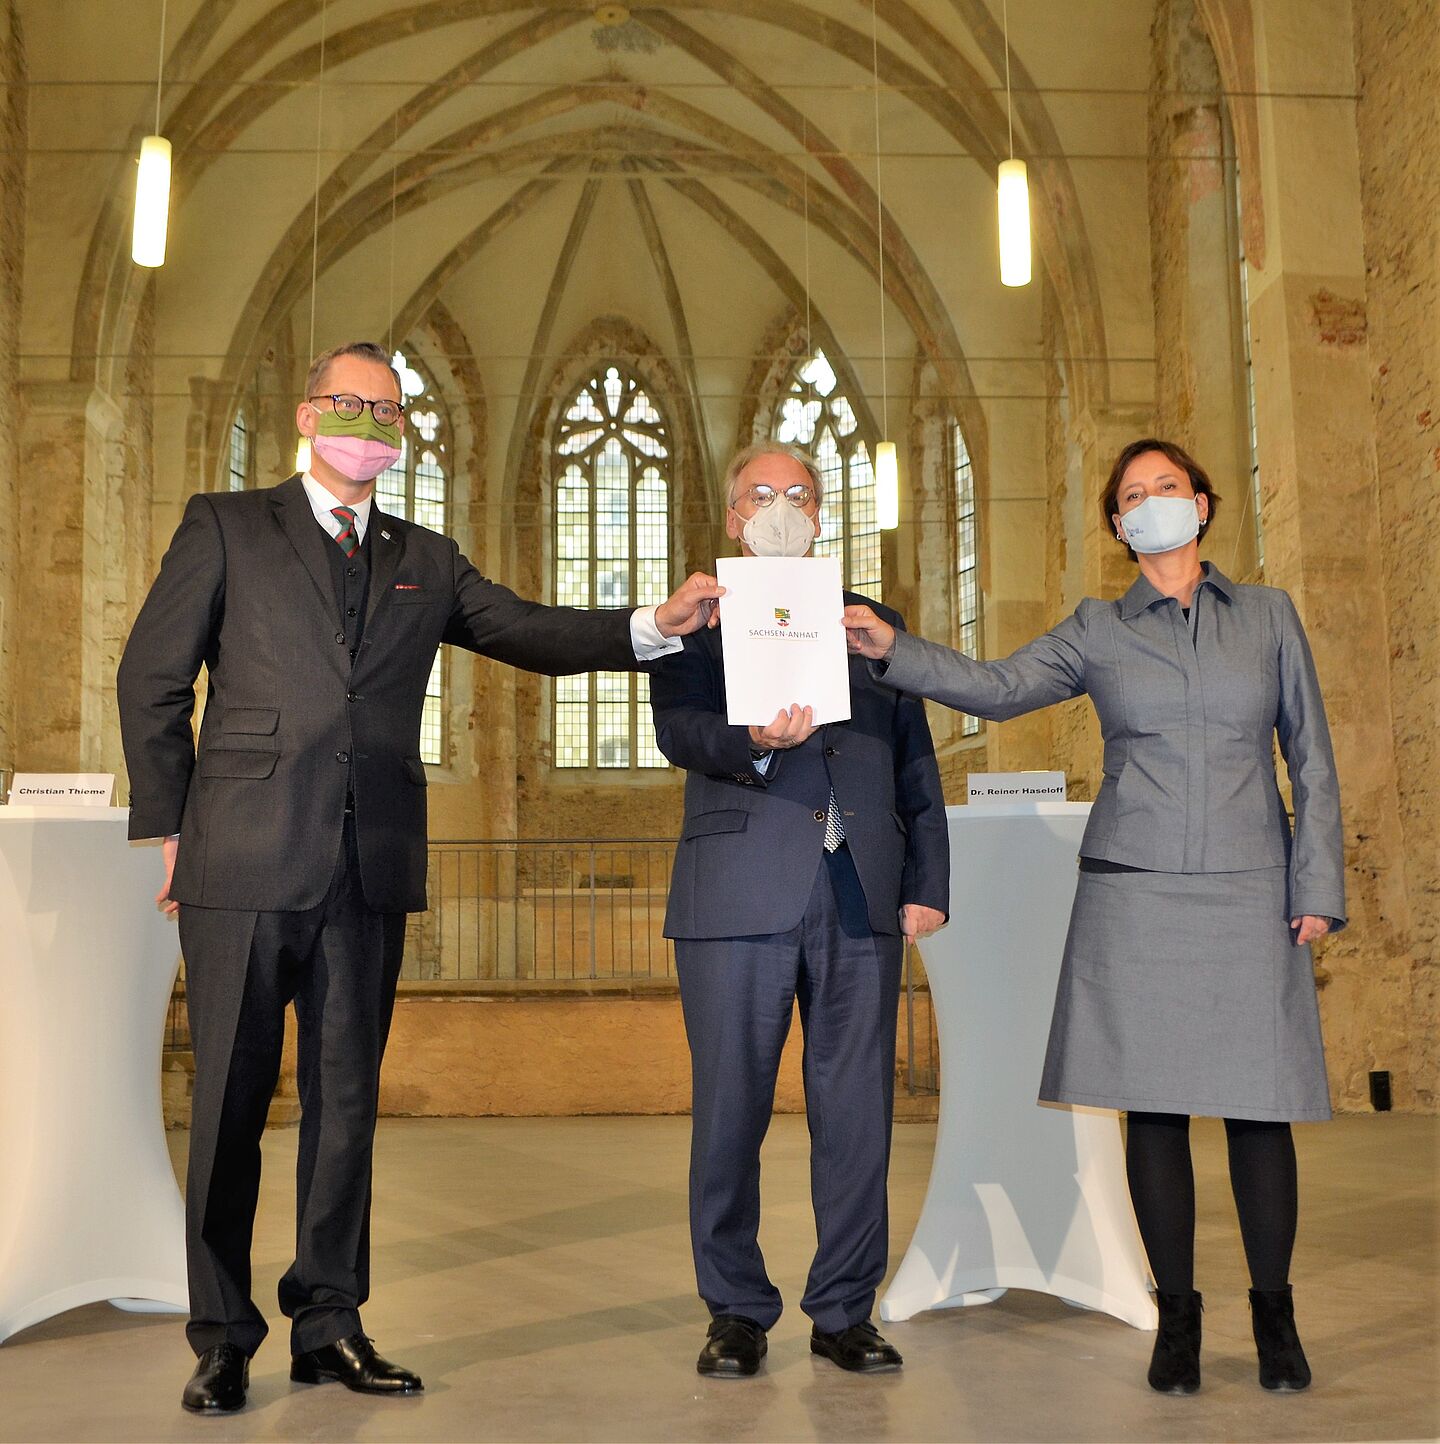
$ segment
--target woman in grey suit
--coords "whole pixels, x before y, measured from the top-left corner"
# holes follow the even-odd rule
[[[1292,1121],[1327,1119],[1330,1108],[1309,943],[1345,923],[1344,868],[1338,785],[1322,699],[1304,631],[1288,594],[1272,588],[1235,585],[1197,553],[1220,501],[1203,470],[1177,445],[1146,437],[1120,452],[1101,500],[1106,524],[1139,563],[1140,577],[1117,601],[1088,598],[1058,627],[1001,661],[982,662],[891,628],[865,606],[845,609],[849,643],[888,685],[996,721],[1088,693],[1104,735],[1104,778],[1082,841],[1078,883],[1040,1090],[1041,1100],[1128,1110],[1126,1173],[1156,1285],[1161,1324],[1147,1378],[1162,1393],[1193,1393],[1199,1386],[1201,1297],[1193,1280],[1194,1188],[1189,1147],[1190,1115],[1223,1117],[1247,1266],[1261,1385],[1270,1390],[1303,1390],[1311,1376],[1295,1327],[1288,1273],[1298,1211]],[[1292,785],[1294,836],[1276,782],[1272,747],[1277,736]]]

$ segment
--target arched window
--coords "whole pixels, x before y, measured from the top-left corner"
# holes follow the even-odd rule
[[[880,535],[875,506],[875,489],[870,447],[860,431],[858,419],[849,399],[838,388],[837,375],[822,349],[817,349],[797,366],[789,387],[777,406],[771,432],[777,440],[804,448],[817,460],[823,479],[822,531],[814,546],[814,555],[839,557],[845,586],[880,601],[882,591]]]
[[[955,600],[956,646],[971,658],[981,658],[981,602],[978,561],[979,557],[977,515],[972,464],[960,425],[951,419],[948,438],[948,468],[954,490],[955,518]],[[982,726],[980,719],[963,713],[960,730],[962,736],[978,735]]]
[[[450,433],[447,410],[429,377],[399,350],[391,360],[400,377],[408,415],[399,460],[376,480],[375,501],[381,510],[445,534],[449,519]],[[447,714],[448,676],[446,648],[438,650],[427,685],[421,728],[420,755],[427,764],[442,765],[448,760]]]
[[[552,438],[552,474],[554,478],[554,599],[557,604],[584,607],[645,606],[664,601],[669,591],[671,430],[641,380],[617,361],[597,366],[569,401]],[[554,765],[558,768],[665,768],[668,764],[656,746],[650,720],[648,677],[626,672],[600,672],[554,680]]]
[[[228,461],[228,489],[233,492],[246,490],[250,475],[251,448],[247,420],[243,410],[239,410],[234,417],[230,431]]]

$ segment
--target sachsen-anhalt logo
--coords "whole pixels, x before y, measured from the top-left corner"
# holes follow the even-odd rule
[[[777,607],[774,610],[774,616],[777,624],[782,628],[790,626],[790,609]]]

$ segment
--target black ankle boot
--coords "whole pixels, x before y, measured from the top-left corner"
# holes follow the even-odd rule
[[[1163,1393],[1185,1395],[1196,1393],[1200,1385],[1200,1364],[1202,1297],[1197,1291],[1181,1293],[1156,1292],[1156,1300],[1159,1312],[1159,1328],[1147,1377],[1151,1388]]]
[[[1253,1330],[1259,1361],[1259,1382],[1266,1390],[1282,1392],[1299,1392],[1309,1387],[1312,1376],[1295,1326],[1292,1291],[1288,1285],[1282,1289],[1249,1291]]]

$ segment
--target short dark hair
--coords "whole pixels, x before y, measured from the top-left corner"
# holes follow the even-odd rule
[[[369,341],[355,341],[331,348],[316,356],[310,365],[305,382],[305,399],[322,394],[320,390],[329,367],[337,359],[343,356],[353,356],[385,366],[395,379],[400,400],[404,400],[404,390],[400,375],[392,365],[391,355],[377,343]]]
[[[1204,495],[1208,502],[1207,518],[1201,523],[1200,538],[1202,543],[1217,514],[1221,499],[1203,468],[1178,444],[1158,438],[1148,437],[1130,442],[1120,451],[1112,467],[1100,501],[1104,526],[1109,533],[1114,533],[1113,516],[1118,513],[1118,494],[1129,466],[1143,454],[1159,453],[1186,473],[1197,496]],[[1122,540],[1131,561],[1138,560],[1135,550]]]

